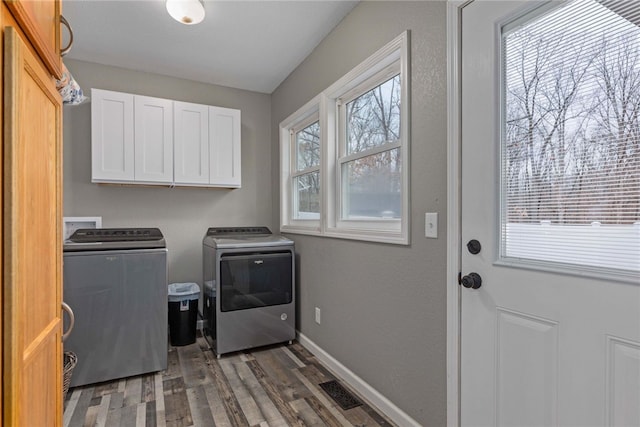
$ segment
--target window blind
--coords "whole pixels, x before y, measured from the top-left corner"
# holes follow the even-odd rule
[[[636,2],[579,0],[518,20],[518,26],[504,27],[502,37],[502,67],[501,220],[501,257],[637,273],[640,268],[640,4]]]

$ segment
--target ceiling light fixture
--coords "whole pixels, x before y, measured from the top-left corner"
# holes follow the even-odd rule
[[[166,0],[166,8],[169,14],[178,22],[188,25],[192,25],[200,23],[205,18],[205,10],[202,0]]]

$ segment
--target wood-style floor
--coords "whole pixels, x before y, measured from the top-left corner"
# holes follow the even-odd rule
[[[162,426],[175,427],[190,426],[394,426],[391,422],[366,403],[353,409],[343,410],[317,385],[335,378],[319,361],[298,343],[257,349],[223,356],[218,360],[201,336],[194,345],[170,348],[166,371],[82,387],[70,389],[65,404],[64,427],[105,426],[131,426],[135,427]]]

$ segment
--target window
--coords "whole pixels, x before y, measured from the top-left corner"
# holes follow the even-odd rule
[[[526,16],[503,29],[503,110],[501,167],[502,171],[501,256],[503,260],[540,266],[635,277],[640,270],[640,28],[635,24],[638,14],[620,2],[608,0],[569,1],[560,7]]]
[[[402,170],[400,140],[400,120],[401,116],[400,75],[396,74],[370,89],[365,85],[366,92],[361,88],[354,93],[358,95],[339,101],[339,120],[344,129],[340,134],[340,155],[338,161],[340,172],[340,186],[341,220],[401,219],[402,210]]]
[[[319,114],[319,97],[317,97],[288,119],[286,126],[281,125],[281,222],[301,232],[310,231],[316,232],[319,228],[322,205],[321,180],[321,161],[322,153]]]
[[[293,130],[291,133],[294,140],[292,142],[295,146],[295,153],[294,160],[296,164],[292,177],[293,193],[293,219],[320,219],[320,174],[319,170],[320,162],[320,132],[319,121],[314,117],[315,121],[299,130]]]
[[[408,207],[408,128],[409,115],[408,34],[405,32],[362,63],[281,124],[281,231],[323,235],[333,237],[407,244],[409,216]]]

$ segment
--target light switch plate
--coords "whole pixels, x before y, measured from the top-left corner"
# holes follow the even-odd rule
[[[430,238],[438,238],[438,213],[431,213],[427,212],[425,215],[425,237]]]

